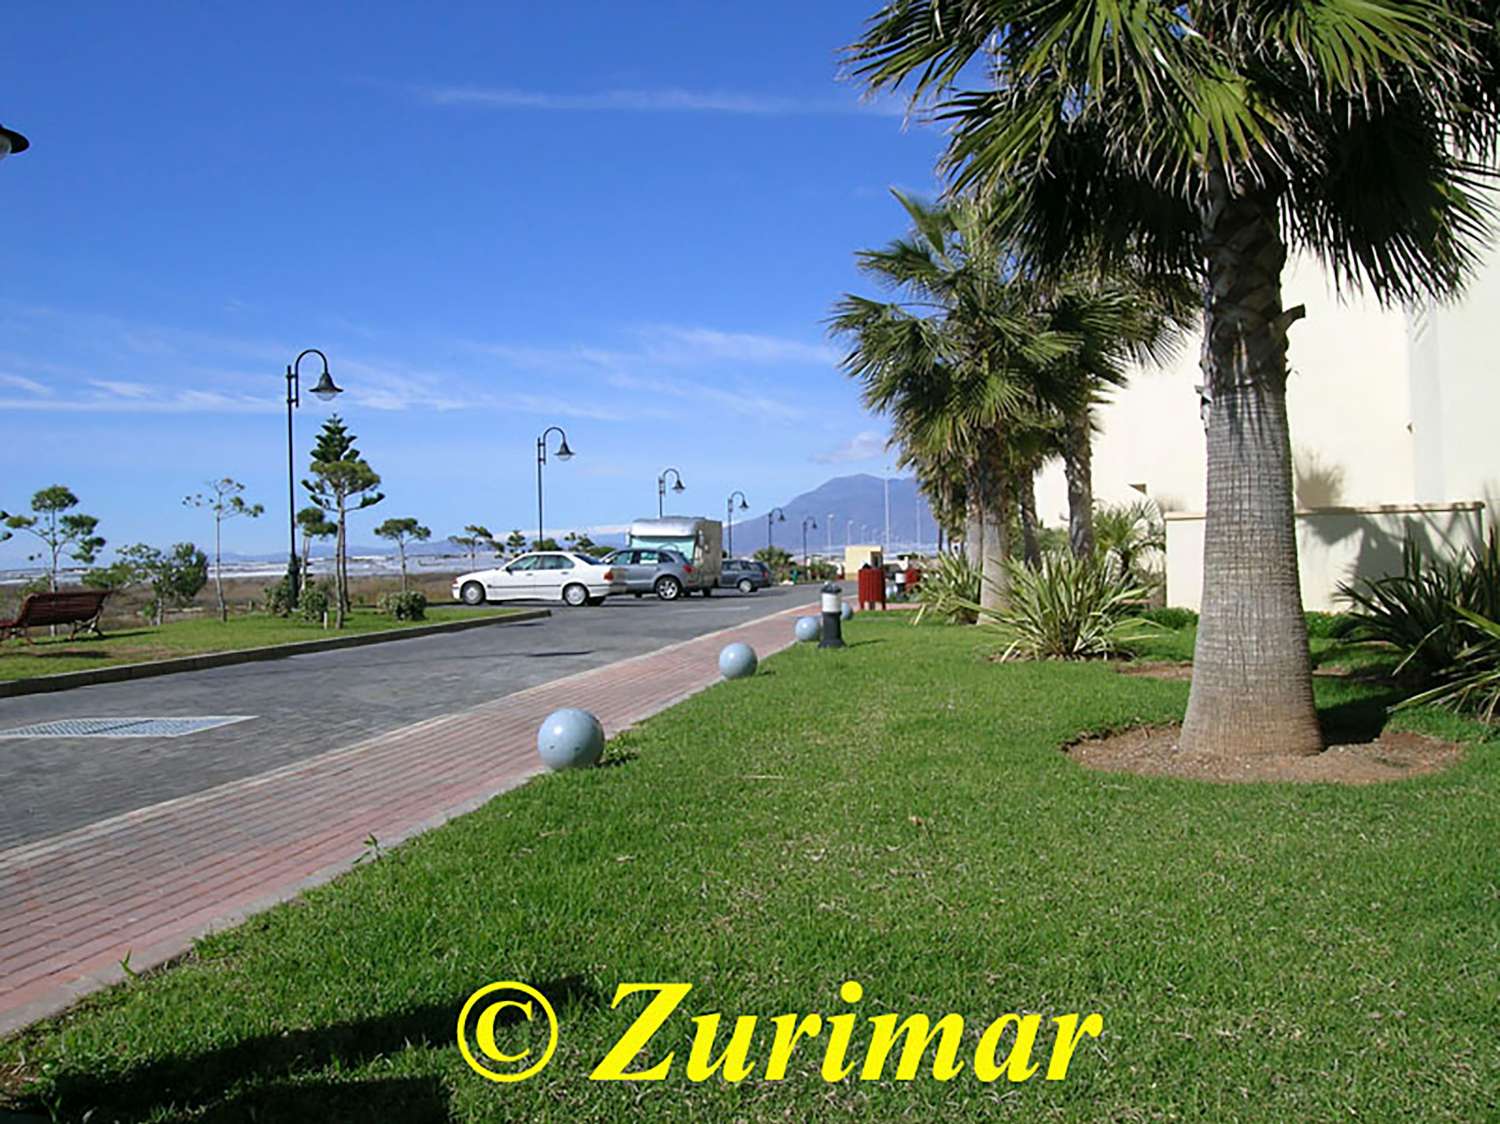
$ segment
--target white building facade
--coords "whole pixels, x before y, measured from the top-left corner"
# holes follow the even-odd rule
[[[1407,312],[1380,307],[1372,298],[1337,294],[1317,263],[1301,259],[1290,264],[1284,280],[1284,303],[1306,305],[1307,317],[1290,329],[1288,401],[1297,488],[1298,534],[1304,605],[1310,609],[1336,609],[1338,583],[1389,572],[1399,564],[1401,539],[1416,535],[1430,551],[1457,551],[1481,542],[1500,505],[1500,256],[1493,248],[1461,301]],[[1205,493],[1205,440],[1196,387],[1202,384],[1199,338],[1193,337],[1166,368],[1144,369],[1097,414],[1101,427],[1094,446],[1094,487],[1099,500],[1127,502],[1149,495],[1167,512],[1167,598],[1169,604],[1198,608],[1202,584],[1202,515]],[[1060,468],[1051,467],[1038,480],[1038,510],[1043,522],[1066,525],[1066,491]]]

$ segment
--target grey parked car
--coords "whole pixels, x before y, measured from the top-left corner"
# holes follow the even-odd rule
[[[661,600],[671,601],[699,587],[694,567],[685,556],[674,550],[659,548],[629,548],[614,552],[606,560],[618,579],[623,578],[627,591],[639,597],[652,592]]]
[[[749,559],[725,559],[722,565],[719,586],[726,588],[735,588],[746,594],[769,587],[772,583],[769,569],[764,563]]]

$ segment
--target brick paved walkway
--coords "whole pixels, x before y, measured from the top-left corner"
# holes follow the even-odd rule
[[[368,835],[388,846],[479,806],[539,771],[534,738],[543,717],[561,705],[581,705],[597,713],[610,735],[666,708],[717,680],[717,651],[730,640],[745,640],[765,656],[792,644],[791,615],[808,610],[805,604],[752,622],[532,688],[450,715],[434,718],[250,778],[118,816],[52,838],[0,852],[0,1034],[61,1009],[80,996],[119,980],[127,952],[132,970],[148,968],[187,950],[194,939],[343,873],[364,850]]]

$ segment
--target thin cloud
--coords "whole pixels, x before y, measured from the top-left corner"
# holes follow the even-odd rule
[[[812,461],[821,464],[839,464],[880,459],[887,453],[887,437],[878,431],[866,430],[857,434],[842,445],[832,450],[813,456]]]
[[[698,327],[656,326],[645,330],[647,357],[660,361],[693,363],[708,359],[761,364],[792,363],[822,365],[837,363],[835,350],[823,344],[810,344],[803,341],[751,333],[728,332]]]
[[[720,91],[697,91],[677,88],[621,89],[583,93],[563,93],[472,85],[416,86],[413,91],[427,103],[440,106],[470,106],[503,110],[528,110],[560,112],[707,113],[758,116],[867,115],[900,116],[905,110],[892,102],[837,98],[803,99],[774,95]]]
[[[719,405],[729,412],[739,415],[790,421],[805,417],[804,411],[788,404],[762,395],[730,391],[698,382],[689,383],[658,377],[645,377],[619,372],[606,376],[605,383],[616,389]]]
[[[50,388],[37,381],[16,375],[0,373],[0,386],[6,386],[21,390],[31,394],[42,396],[52,394]]]

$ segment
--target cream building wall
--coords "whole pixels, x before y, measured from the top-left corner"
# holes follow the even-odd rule
[[[1500,494],[1500,257],[1493,249],[1462,301],[1407,313],[1381,307],[1370,298],[1337,293],[1321,268],[1309,259],[1292,262],[1284,282],[1285,305],[1305,304],[1308,315],[1290,330],[1288,402],[1297,484],[1303,593],[1308,608],[1333,608],[1337,583],[1386,571],[1399,551],[1357,548],[1357,543],[1399,539],[1404,527],[1418,528],[1434,548],[1460,549],[1479,540],[1496,517]],[[1166,510],[1191,515],[1202,512],[1205,498],[1205,446],[1197,392],[1201,337],[1193,336],[1165,369],[1143,369],[1100,412],[1094,455],[1094,487],[1100,501],[1129,501],[1148,494]],[[1201,596],[1201,520],[1169,519],[1168,603],[1196,608]],[[1039,516],[1047,524],[1066,525],[1066,490],[1060,466],[1052,466],[1037,481]],[[1484,500],[1489,517],[1468,505]]]

